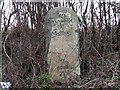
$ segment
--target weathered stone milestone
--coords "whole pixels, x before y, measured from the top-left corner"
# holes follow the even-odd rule
[[[78,17],[76,13],[72,10],[68,8],[62,7],[56,7],[58,8],[51,9],[47,14],[45,18],[45,24],[48,32],[47,37],[47,42],[51,43],[49,45],[48,59],[49,63],[49,72],[55,80],[56,79],[62,79],[66,78],[65,74],[69,73],[73,74],[72,71],[76,71],[73,69],[76,69],[76,64],[78,61],[78,32],[79,28]]]

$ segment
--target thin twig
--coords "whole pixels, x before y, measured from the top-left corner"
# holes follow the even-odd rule
[[[95,78],[97,79],[94,79],[78,87],[80,88],[84,87],[89,84],[98,80],[99,80],[99,78]]]
[[[5,45],[9,35],[6,35],[6,37],[3,45],[3,49],[5,53],[5,54],[10,61],[11,63],[12,61],[12,60],[8,54],[7,53],[5,47]]]

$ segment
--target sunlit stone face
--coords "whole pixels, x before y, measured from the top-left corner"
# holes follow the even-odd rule
[[[45,18],[45,23],[46,27],[49,32],[48,35],[47,35],[50,41],[49,51],[48,56],[49,65],[50,65],[49,71],[50,73],[55,79],[62,78],[62,75],[60,78],[59,75],[61,74],[61,70],[71,69],[68,71],[73,71],[71,70],[75,68],[75,63],[77,63],[78,59],[78,32],[79,28],[78,23],[78,18],[75,12],[74,13],[71,9],[65,8],[55,8],[51,10],[47,13],[47,14]],[[66,68],[64,67],[67,66]]]

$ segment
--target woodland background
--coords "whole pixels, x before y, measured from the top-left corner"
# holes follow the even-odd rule
[[[97,2],[98,6],[96,8],[95,5],[94,0],[91,0],[91,2],[83,3],[85,2],[75,2],[67,1],[62,3],[60,2],[12,2],[9,8],[12,8],[6,16],[6,14],[5,5],[4,1],[0,1],[1,13],[1,24],[2,40],[2,52],[1,56],[3,81],[9,81],[12,83],[12,87],[17,88],[35,88],[47,87],[51,88],[56,87],[63,87],[68,88],[66,87],[89,88],[120,88],[120,76],[119,78],[120,72],[120,21],[118,16],[116,16],[120,14],[120,8],[119,3],[115,2],[104,2],[100,0]],[[79,12],[79,20],[81,28],[79,35],[79,40],[80,44],[79,45],[80,49],[79,52],[79,56],[82,61],[80,64],[81,71],[81,75],[70,79],[69,81],[61,82],[53,80],[48,73],[48,67],[47,58],[48,48],[45,47],[46,41],[45,42],[46,34],[44,24],[44,18],[47,12],[51,9],[55,7],[62,7],[60,6],[70,8],[77,13]],[[90,8],[87,7],[90,5]],[[83,10],[83,6],[85,7]]]

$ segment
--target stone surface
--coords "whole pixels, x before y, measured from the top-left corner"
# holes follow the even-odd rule
[[[76,71],[76,63],[78,63],[78,34],[79,28],[78,17],[76,13],[72,10],[68,8],[62,7],[56,7],[58,8],[51,9],[47,14],[45,17],[45,23],[48,33],[47,35],[48,39],[47,39],[50,44],[49,47],[48,57],[49,65],[49,72],[52,76],[55,79],[59,79],[64,80],[69,75],[73,76],[73,71]],[[79,73],[79,70],[78,72],[75,73]]]

